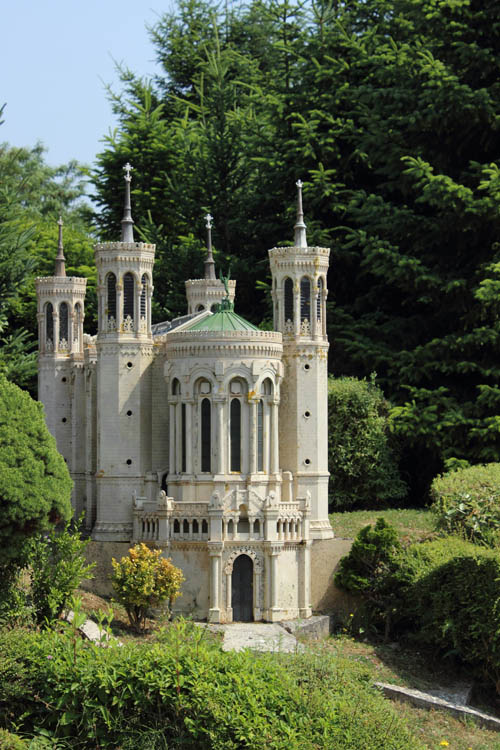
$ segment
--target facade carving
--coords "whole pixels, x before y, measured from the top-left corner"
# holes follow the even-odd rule
[[[327,397],[326,278],[329,250],[307,247],[300,189],[294,247],[269,250],[273,284],[274,331],[259,330],[233,312],[235,281],[216,278],[211,250],[211,217],[207,216],[208,250],[204,279],[186,281],[188,312],[182,319],[151,325],[155,245],[134,242],[130,205],[130,174],[128,169],[121,242],[99,243],[95,248],[98,283],[98,335],[83,334],[85,279],[65,277],[61,231],[55,276],[37,279],[39,342],[39,398],[45,405],[47,421],[75,481],[73,500],[76,515],[84,511],[86,526],[96,543],[143,541],[161,547],[183,570],[186,581],[178,608],[217,623],[238,619],[273,620],[310,616],[310,555],[315,541],[333,536],[327,513]]]

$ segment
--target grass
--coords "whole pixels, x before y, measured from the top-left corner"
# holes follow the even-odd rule
[[[375,524],[378,517],[382,517],[397,529],[402,542],[412,542],[431,537],[435,532],[435,525],[434,516],[429,510],[415,509],[389,509],[387,510],[367,510],[331,513],[329,517],[336,537],[345,538],[354,538],[363,527],[369,524]]]
[[[450,686],[459,682],[469,682],[468,675],[454,664],[447,664],[435,659],[433,654],[425,650],[398,644],[381,644],[357,640],[345,635],[331,637],[324,647],[335,650],[340,658],[362,663],[368,670],[374,682],[385,682],[425,690]],[[500,737],[498,733],[481,728],[470,720],[461,720],[447,713],[433,710],[420,709],[404,703],[394,702],[394,708],[415,736],[419,738],[429,750],[441,750],[444,746],[451,750],[500,750]],[[481,705],[477,707],[489,713],[495,713],[494,707]],[[449,745],[441,745],[444,741]]]

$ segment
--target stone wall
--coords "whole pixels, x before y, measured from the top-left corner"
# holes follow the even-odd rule
[[[312,545],[311,554],[311,601],[313,613],[318,614],[332,614],[341,619],[356,608],[356,599],[347,593],[336,587],[333,581],[334,574],[342,557],[348,554],[353,543],[352,539],[335,538],[326,540],[315,540]]]

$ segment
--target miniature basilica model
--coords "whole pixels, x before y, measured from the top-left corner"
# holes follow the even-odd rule
[[[54,277],[37,278],[39,341],[39,398],[45,406],[46,420],[74,480],[73,504],[76,515],[85,512],[85,524],[101,555],[111,556],[140,540],[160,547],[183,572],[186,579],[176,609],[213,622],[261,620],[271,621],[311,616],[310,570],[315,541],[333,537],[328,518],[326,289],[329,249],[307,246],[300,181],[294,245],[269,250],[275,331],[260,330],[234,312],[235,281],[216,279],[211,246],[211,217],[207,215],[208,247],[204,278],[186,281],[188,315],[165,323],[151,325],[155,245],[134,241],[130,201],[130,165],[125,166],[125,208],[120,241],[95,245],[98,284],[98,332],[94,337],[83,333],[86,279],[66,277],[61,225]]]

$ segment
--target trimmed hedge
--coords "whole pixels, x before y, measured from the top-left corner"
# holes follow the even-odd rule
[[[0,722],[8,726],[10,717],[23,722],[22,731],[31,734],[37,729],[58,739],[58,747],[110,750],[157,750],[161,749],[206,750],[315,750],[322,746],[335,750],[423,750],[422,744],[410,734],[389,703],[371,686],[369,672],[361,665],[337,660],[331,652],[287,654],[222,653],[217,645],[205,641],[204,630],[178,620],[166,629],[158,642],[100,648],[67,635],[46,631],[39,633],[0,633]]]
[[[328,389],[330,500],[336,510],[379,506],[404,498],[408,489],[399,476],[396,450],[390,431],[389,404],[373,381],[360,380],[350,377],[329,378]]]
[[[492,544],[496,542],[500,528],[500,463],[490,463],[492,464],[472,466],[439,476],[434,480],[431,487],[432,509],[437,517],[439,526],[449,533],[460,533],[472,541]]]

